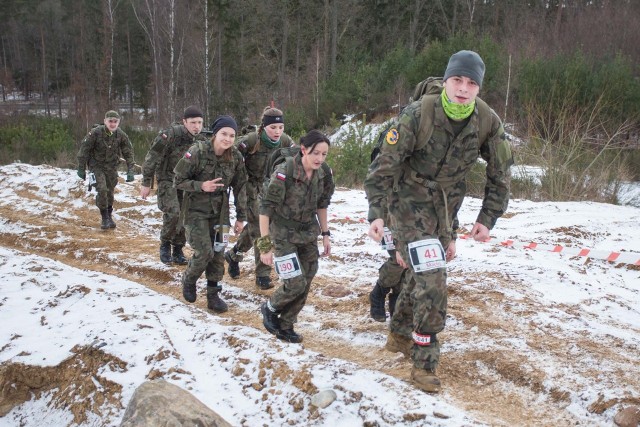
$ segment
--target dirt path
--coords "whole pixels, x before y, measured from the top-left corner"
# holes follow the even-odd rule
[[[616,377],[610,381],[622,381],[639,388],[637,371],[632,368],[635,349],[620,347],[614,337],[601,337],[598,342],[571,332],[550,329],[529,319],[531,313],[549,312],[550,308],[530,299],[515,300],[504,292],[526,286],[516,278],[494,271],[459,277],[454,270],[450,275],[449,313],[448,328],[439,336],[443,343],[443,353],[439,373],[444,386],[443,398],[468,411],[479,420],[494,425],[566,426],[580,424],[567,408],[571,403],[570,397],[580,385],[572,383],[572,372],[580,371],[582,376],[597,378],[600,372],[592,360],[605,360],[616,369]],[[38,196],[36,191],[23,190],[19,195],[38,208],[38,214],[12,206],[0,206],[0,218],[7,222],[28,225],[18,239],[14,234],[0,233],[0,245],[54,259],[70,266],[98,271],[137,282],[153,290],[182,300],[179,279],[183,267],[165,266],[157,261],[158,244],[156,227],[144,226],[140,212],[130,206],[117,205],[115,230],[104,231],[99,228],[99,214],[95,207],[73,209],[73,217],[60,218],[59,213],[69,208]],[[301,314],[299,331],[306,336],[304,347],[331,357],[339,358],[407,380],[411,364],[399,354],[390,354],[383,349],[388,324],[373,322],[368,316],[368,288],[339,283],[334,277],[317,277],[307,304],[314,307],[313,320],[307,312]],[[252,304],[253,310],[244,310],[227,297],[231,309],[224,315],[230,322],[262,329],[257,305],[273,291],[262,291],[255,287],[251,260],[241,263],[242,277],[236,281],[225,276],[225,282],[242,290]],[[618,402],[601,399],[588,403],[593,413],[600,413]],[[539,361],[549,360],[548,366],[566,366],[566,373],[548,372]],[[560,315],[581,316],[576,307],[558,307]],[[206,311],[206,300],[201,293],[195,305]],[[590,354],[588,360],[577,359],[576,354]],[[311,320],[319,329],[304,328]],[[160,214],[153,209],[152,217],[159,221]],[[84,196],[79,188],[77,197]]]

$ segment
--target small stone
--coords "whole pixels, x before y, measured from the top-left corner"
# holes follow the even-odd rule
[[[312,405],[318,408],[325,408],[335,401],[337,399],[337,395],[334,390],[328,389],[330,390],[325,390],[321,391],[314,395],[311,399],[311,405]]]
[[[614,422],[617,426],[622,427],[636,427],[640,425],[640,408],[636,406],[628,406],[617,413],[614,418]]]

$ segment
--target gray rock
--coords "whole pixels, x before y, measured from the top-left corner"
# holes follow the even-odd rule
[[[614,418],[614,422],[617,426],[622,427],[636,427],[640,425],[640,408],[636,406],[628,406],[617,413]]]
[[[337,395],[334,390],[328,389],[329,390],[324,390],[317,393],[311,398],[311,405],[315,406],[319,408],[325,408],[335,401],[337,399]]]
[[[146,381],[136,389],[126,409],[120,427],[170,427],[191,426],[214,427],[231,427],[231,424],[205,405],[191,394],[177,386],[162,380]]]

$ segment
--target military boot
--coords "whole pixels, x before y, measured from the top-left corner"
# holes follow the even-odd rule
[[[414,366],[411,371],[411,378],[415,386],[419,388],[424,391],[431,393],[438,393],[441,388],[441,383],[439,379],[436,374],[435,369],[421,369]]]
[[[207,308],[217,313],[222,313],[227,311],[228,307],[226,303],[220,298],[219,293],[222,288],[217,282],[207,281]]]
[[[276,337],[279,339],[292,343],[300,343],[304,340],[303,339],[302,335],[297,334],[293,329],[294,328],[288,329],[284,330],[280,329],[276,331]]]
[[[386,322],[385,302],[385,298],[387,293],[389,292],[389,288],[382,287],[378,281],[372,290],[369,295],[370,307],[370,315],[375,321],[382,322]]]
[[[389,310],[390,317],[393,317],[395,310],[396,303],[399,295],[399,291],[397,293],[395,289],[389,294],[388,300]]]
[[[116,228],[116,225],[112,217],[113,208],[112,206],[108,206],[107,213],[108,211],[108,228]]]
[[[196,301],[197,294],[196,283],[187,283],[186,278],[186,273],[184,273],[182,278],[183,296],[186,301],[192,303]]]
[[[269,276],[264,276],[262,277],[256,277],[256,285],[262,290],[267,290],[274,287]]]
[[[187,260],[184,255],[183,250],[183,246],[181,245],[173,245],[172,258],[173,263],[180,265],[185,265],[187,264]],[[162,259],[162,254],[161,257]]]
[[[239,278],[240,274],[239,262],[234,258],[237,254],[237,248],[235,245],[233,248],[225,252],[224,257],[229,266],[228,269],[228,273],[231,278]]]
[[[105,209],[101,209],[100,211],[102,219],[101,224],[101,229],[105,230],[109,228],[109,220],[108,211]]]
[[[280,330],[280,325],[279,314],[271,305],[268,301],[261,305],[261,311],[263,318],[263,325],[270,333],[275,334]]]
[[[173,259],[171,253],[171,243],[167,241],[163,242],[161,242],[160,249],[160,259],[162,263],[168,264],[172,263]]]
[[[389,332],[385,346],[385,350],[395,353],[400,352],[407,358],[411,358],[411,351],[413,347],[413,340],[411,339],[392,332]]]

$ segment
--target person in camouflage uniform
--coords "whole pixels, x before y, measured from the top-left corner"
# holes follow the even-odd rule
[[[199,142],[193,145],[178,162],[174,170],[174,184],[177,189],[185,191],[185,198],[183,208],[186,237],[194,252],[182,277],[183,296],[187,302],[196,302],[196,282],[204,271],[207,279],[207,296],[208,308],[216,312],[224,312],[228,310],[227,304],[218,296],[222,288],[219,283],[224,273],[224,248],[228,239],[230,187],[233,189],[236,218],[234,229],[235,233],[241,233],[246,219],[246,174],[241,153],[233,145],[238,126],[232,117],[225,115],[218,117],[211,126],[213,135],[210,142]]]
[[[121,155],[125,160],[128,168],[126,182],[132,182],[134,178],[133,168],[135,164],[132,145],[126,133],[119,128],[120,116],[116,111],[111,110],[106,112],[103,125],[95,126],[81,142],[77,157],[78,163],[77,175],[84,180],[86,176],[86,168],[94,174],[96,182],[96,204],[101,214],[101,229],[111,229],[117,227],[112,217],[114,197],[114,191],[118,181],[117,169]]]
[[[324,250],[322,256],[330,255],[330,236],[327,209],[333,194],[333,186],[325,185],[325,172],[322,167],[328,153],[330,142],[327,136],[316,130],[312,130],[300,139],[300,154],[290,158],[277,166],[266,186],[261,202],[259,219],[261,236],[256,243],[262,262],[267,265],[275,264],[283,284],[276,289],[270,299],[261,306],[264,327],[280,339],[294,343],[302,342],[302,337],[293,330],[298,314],[304,307],[311,283],[317,272],[319,255],[317,237],[322,234]]]
[[[157,201],[158,207],[163,213],[163,223],[160,235],[160,261],[166,264],[173,263],[183,265],[187,263],[183,250],[186,240],[184,228],[179,219],[184,195],[183,191],[175,188],[173,184],[174,176],[173,170],[186,151],[193,145],[196,140],[207,140],[201,133],[203,125],[203,113],[198,107],[190,106],[184,110],[182,124],[175,124],[167,129],[162,130],[154,140],[146,156],[142,169],[143,178],[140,193],[142,199],[146,199],[150,193],[153,180],[155,175],[157,182]]]
[[[276,108],[268,107],[264,109],[259,129],[249,133],[238,140],[235,145],[245,158],[245,166],[248,176],[247,191],[248,224],[239,236],[233,248],[225,253],[225,258],[229,265],[229,275],[233,278],[237,278],[240,274],[239,263],[242,259],[244,253],[254,246],[255,240],[260,237],[259,226],[259,199],[265,178],[265,167],[273,151],[280,147],[289,147],[294,145],[293,141],[284,131],[284,123],[283,112]],[[265,290],[273,287],[270,276],[271,267],[261,262],[259,251],[254,249],[256,284],[259,288]]]
[[[489,238],[489,231],[507,208],[510,184],[510,170],[513,160],[500,118],[491,109],[479,106],[483,101],[477,97],[484,76],[485,66],[479,55],[471,51],[460,51],[450,57],[444,76],[444,90],[439,95],[426,95],[406,107],[400,115],[398,127],[389,130],[379,156],[371,165],[364,186],[369,203],[370,236],[379,242],[383,236],[384,222],[383,217],[387,194],[389,194],[390,225],[395,241],[399,264],[410,268],[390,324],[390,331],[385,348],[391,351],[401,351],[414,362],[410,377],[416,386],[428,392],[438,392],[442,386],[435,370],[439,363],[440,345],[436,335],[445,328],[447,304],[446,262],[455,257],[457,214],[466,192],[465,178],[480,154],[487,164],[484,201],[470,235],[474,240],[483,241]],[[426,114],[433,116],[431,137],[425,138],[429,130],[421,127]],[[490,123],[490,134],[480,135],[481,123]],[[395,177],[399,182],[390,194]]]

